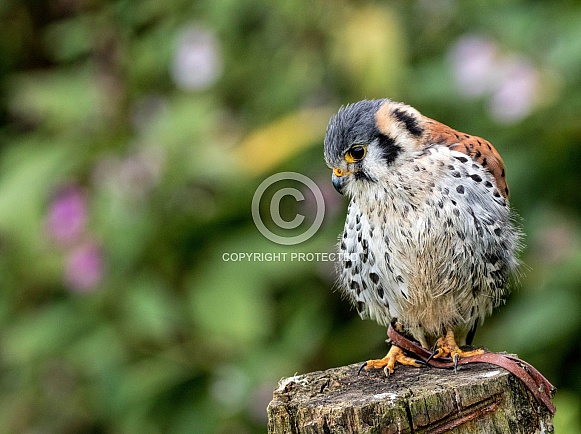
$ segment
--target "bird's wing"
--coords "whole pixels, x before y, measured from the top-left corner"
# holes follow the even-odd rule
[[[510,195],[506,180],[504,164],[502,158],[493,146],[487,141],[479,137],[473,136],[459,132],[441,123],[426,117],[426,126],[429,133],[427,140],[427,145],[438,144],[447,146],[453,150],[466,154],[485,168],[493,175],[500,193],[506,198]]]

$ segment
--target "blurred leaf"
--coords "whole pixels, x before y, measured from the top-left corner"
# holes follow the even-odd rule
[[[23,314],[2,332],[4,358],[14,365],[30,364],[51,356],[58,355],[82,333],[95,322],[95,318],[91,318],[76,311],[74,304],[62,302],[58,304],[54,302],[50,307],[33,312]]]
[[[61,131],[68,129],[75,131],[92,131],[103,123],[105,89],[99,87],[99,82],[89,68],[75,68],[63,69],[51,72],[39,72],[16,75],[10,79],[9,106],[12,113],[34,124],[41,124],[52,130]]]
[[[264,296],[264,283],[254,277],[252,273],[248,273],[243,263],[231,263],[216,264],[205,270],[202,275],[193,275],[190,280],[191,304],[193,319],[196,325],[211,339],[220,339],[225,344],[232,349],[242,345],[249,345],[268,334],[270,327],[270,315],[267,302]]]
[[[559,391],[554,398],[554,403],[558,410],[554,418],[554,423],[555,433],[569,434],[573,434],[581,432],[581,400],[578,395],[572,393],[567,391]]]
[[[242,142],[236,150],[236,158],[238,163],[244,171],[252,175],[269,171],[304,148],[318,141],[322,141],[331,112],[330,108],[317,108],[315,109],[302,109],[253,132]]]
[[[134,279],[128,286],[123,295],[125,299],[124,305],[126,310],[125,319],[128,333],[135,339],[153,339],[162,343],[171,339],[171,334],[175,326],[179,324],[180,314],[178,307],[170,291],[164,284],[154,277],[144,276]]]
[[[348,74],[351,86],[356,89],[359,99],[368,98],[381,98],[389,95],[394,96],[398,94],[398,86],[401,82],[405,68],[405,64],[407,52],[405,40],[399,18],[391,8],[381,5],[368,5],[358,8],[353,8],[346,13],[345,22],[336,32],[333,48],[333,57],[335,62]]]
[[[134,203],[126,197],[121,196],[113,191],[106,191],[101,195],[96,195],[94,208],[95,220],[95,226],[103,236],[106,246],[107,254],[115,265],[112,274],[117,275],[129,269],[143,253],[149,241],[147,237],[153,229],[156,222],[155,217],[146,204]]]
[[[67,62],[75,59],[83,55],[88,55],[94,43],[94,22],[93,17],[86,15],[82,15],[71,18],[62,20],[52,24],[47,27],[44,38],[46,48],[51,54],[54,60]]]
[[[96,388],[101,390],[100,397],[104,407],[107,402],[106,398],[115,388],[115,384],[119,381],[119,377],[122,366],[127,361],[129,349],[126,346],[123,338],[114,327],[109,324],[100,323],[99,327],[93,328],[83,335],[81,339],[75,341],[69,348],[66,355],[82,372],[90,378],[95,379]],[[107,351],[102,350],[107,347]]]
[[[117,414],[121,415],[130,410],[141,412],[151,410],[158,397],[166,393],[178,384],[187,379],[188,373],[183,367],[178,365],[171,361],[156,357],[152,357],[135,362],[128,366],[122,374],[121,381],[115,393],[113,400]]]
[[[132,44],[127,61],[130,62],[131,67],[129,69],[132,82],[144,86],[151,86],[168,80],[169,76],[168,71],[172,55],[175,48],[175,28],[169,22],[162,22],[161,25],[156,26],[145,33]]]

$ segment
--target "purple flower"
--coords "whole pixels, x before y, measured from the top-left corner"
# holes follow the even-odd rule
[[[69,186],[60,190],[55,196],[49,206],[48,212],[46,217],[45,226],[48,233],[53,239],[63,244],[68,244],[78,239],[83,234],[86,224],[87,218],[86,199],[83,190],[77,186]]]
[[[103,273],[103,259],[101,250],[95,242],[88,241],[75,248],[71,251],[66,259],[65,270],[65,284],[72,290],[78,292],[89,292],[95,289],[102,279]]]

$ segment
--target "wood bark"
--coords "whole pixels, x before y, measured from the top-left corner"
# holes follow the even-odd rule
[[[268,408],[268,433],[433,433],[553,433],[552,416],[543,405],[538,403],[520,381],[506,370],[493,365],[477,363],[463,366],[455,373],[453,369],[425,368],[398,366],[394,374],[387,378],[381,370],[363,371],[358,375],[359,364],[346,366],[282,379]]]

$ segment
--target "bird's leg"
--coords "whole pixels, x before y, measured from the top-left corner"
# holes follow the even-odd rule
[[[483,349],[477,349],[468,351],[464,351],[460,349],[455,340],[453,329],[448,329],[445,336],[439,338],[436,344],[432,355],[430,359],[450,356],[453,360],[456,368],[459,358],[466,358],[485,353]]]
[[[395,345],[392,345],[386,356],[382,359],[370,360],[365,363],[361,368],[366,370],[375,369],[383,369],[386,376],[388,376],[393,373],[396,362],[405,365],[419,367],[423,366],[418,361],[410,357],[406,356],[401,348]]]

